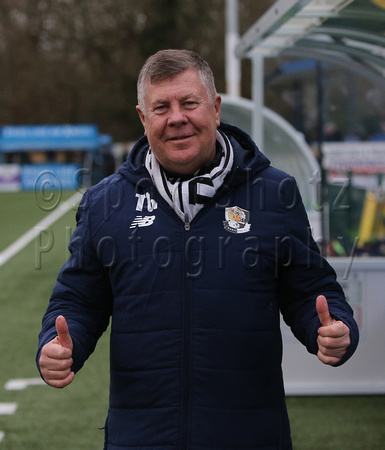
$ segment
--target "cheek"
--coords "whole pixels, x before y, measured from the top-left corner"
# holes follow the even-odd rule
[[[152,119],[151,121],[147,121],[145,129],[146,133],[147,136],[151,136],[153,139],[156,138],[160,137],[162,133],[163,125],[161,121]]]
[[[147,126],[145,130],[145,136],[146,136],[149,143],[152,148],[159,148],[162,144],[162,139],[159,131],[156,130],[152,124],[151,126]]]

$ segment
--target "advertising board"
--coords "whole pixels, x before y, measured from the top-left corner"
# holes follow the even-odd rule
[[[8,191],[20,191],[20,165],[16,164],[0,164],[0,192]]]
[[[76,164],[37,164],[33,165],[25,165],[21,166],[20,180],[21,188],[24,190],[37,190],[41,191],[46,190],[72,190],[77,188],[80,184],[80,178],[81,172],[80,165]]]

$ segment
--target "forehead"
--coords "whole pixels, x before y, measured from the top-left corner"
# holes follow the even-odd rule
[[[190,96],[207,96],[207,92],[205,87],[202,83],[200,77],[195,69],[189,69],[172,77],[160,80],[152,83],[149,79],[146,83],[146,92],[145,97],[150,101],[155,101],[164,97],[167,98],[174,97],[176,98]]]

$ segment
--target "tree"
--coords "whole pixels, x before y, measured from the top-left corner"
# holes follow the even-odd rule
[[[225,86],[224,69],[225,0],[107,0],[3,0],[0,5],[0,80],[2,87],[0,91],[0,124],[96,123],[102,132],[111,134],[115,141],[133,140],[142,134],[142,128],[135,109],[137,75],[146,58],[158,50],[165,48],[187,48],[198,52],[209,62],[215,74],[218,90],[223,91]],[[240,0],[242,25],[244,30],[254,21],[261,8],[269,6],[273,0]]]

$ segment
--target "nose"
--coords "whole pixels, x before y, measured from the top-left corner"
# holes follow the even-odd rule
[[[179,127],[187,123],[188,120],[182,108],[178,105],[179,106],[173,106],[170,110],[170,111],[168,119],[168,125],[171,126],[175,127]]]

